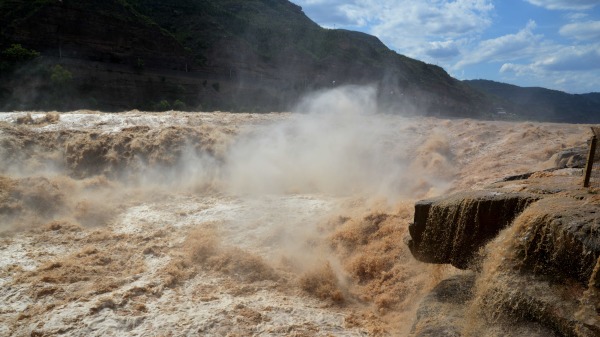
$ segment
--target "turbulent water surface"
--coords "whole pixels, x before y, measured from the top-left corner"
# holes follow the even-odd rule
[[[66,113],[2,113],[0,121],[0,336],[68,335],[77,336],[181,336],[186,335],[243,336],[254,335],[327,336],[408,335],[421,297],[443,278],[460,272],[449,267],[425,265],[414,260],[405,245],[415,200],[457,190],[482,187],[505,176],[551,167],[553,154],[566,147],[584,144],[589,135],[585,125],[498,122],[461,119],[448,120],[373,113],[369,102],[327,94],[304,103],[300,113],[246,114],[212,113],[154,113],[136,112],[107,114],[85,111]]]

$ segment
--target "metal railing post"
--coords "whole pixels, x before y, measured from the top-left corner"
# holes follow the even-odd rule
[[[597,142],[597,138],[595,134],[591,139],[588,156],[586,164],[584,182],[584,187],[589,187],[590,185],[590,181],[595,154]]]

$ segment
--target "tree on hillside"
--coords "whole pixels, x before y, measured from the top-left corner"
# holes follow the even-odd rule
[[[38,58],[40,55],[40,53],[34,50],[25,48],[20,44],[12,44],[11,46],[3,50],[0,54],[0,72],[9,71],[16,69],[19,64]]]
[[[40,53],[34,50],[24,48],[21,44],[12,44],[11,46],[2,51],[1,55],[3,60],[8,62],[15,63],[27,61],[31,60],[40,56]]]
[[[50,79],[53,85],[62,86],[68,84],[72,79],[72,73],[68,70],[64,68],[60,65],[55,65],[51,70]]]

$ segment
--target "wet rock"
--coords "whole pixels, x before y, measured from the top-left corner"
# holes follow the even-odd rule
[[[448,337],[461,336],[466,305],[467,301],[470,300],[475,280],[475,274],[469,273],[470,274],[457,276],[441,281],[422,301],[418,310],[415,322],[412,327],[410,337]]]
[[[414,221],[409,227],[411,238],[408,243],[411,252],[415,258],[423,262],[443,264],[448,263],[458,268],[467,269],[481,247],[491,240],[504,228],[511,224],[515,217],[533,202],[541,198],[537,195],[529,193],[505,193],[494,191],[471,191],[438,198],[421,201],[416,203]]]
[[[433,263],[450,263],[458,267],[472,267],[474,256],[482,256],[482,264],[476,264],[478,274],[473,299],[463,321],[474,320],[467,335],[510,336],[600,336],[600,224],[600,198],[595,191],[581,188],[581,177],[557,174],[561,170],[550,172],[538,172],[516,183],[508,181],[492,184],[487,191],[467,192],[417,203],[415,207],[415,222],[409,228],[412,239],[409,243],[413,255],[421,261]],[[449,325],[437,326],[420,317],[415,324],[421,324],[422,336],[458,336],[465,331]],[[434,291],[422,305],[421,317],[442,305],[430,303],[438,290]],[[470,281],[462,280],[466,287]],[[499,229],[495,234],[491,228]]]
[[[522,267],[536,274],[550,275],[576,279],[585,285],[590,284],[600,287],[600,273],[594,273],[600,254],[600,204],[591,200],[557,196],[541,200],[530,207],[515,221],[514,238],[514,259],[522,262]]]
[[[566,149],[559,152],[553,156],[556,168],[584,168],[586,164],[588,149],[587,147],[576,147],[574,148]]]
[[[457,275],[442,281],[422,300],[409,336],[414,337],[449,337],[472,336],[514,336],[545,337],[561,336],[555,330],[544,326],[534,320],[529,319],[528,314],[523,312],[526,307],[522,307],[522,312],[517,312],[506,320],[484,321],[482,325],[478,320],[483,317],[470,317],[475,313],[479,314],[480,310],[473,310],[472,303],[473,297],[476,290],[476,274],[470,272],[462,275]]]
[[[567,283],[550,281],[546,276],[518,273],[514,273],[508,269],[483,276],[483,280],[478,281],[479,288],[477,292],[479,304],[476,308],[480,319],[484,319],[486,323],[502,321],[506,322],[527,321],[552,333],[543,336],[558,335],[556,336],[591,337],[600,336],[600,323],[594,304],[586,303],[590,296],[589,291],[582,293],[583,288]]]
[[[515,181],[520,180],[524,180],[529,178],[536,172],[529,172],[527,173],[509,176],[502,179],[501,182]]]

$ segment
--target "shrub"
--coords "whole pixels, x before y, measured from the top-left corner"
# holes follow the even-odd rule
[[[26,49],[20,44],[13,44],[2,52],[2,58],[10,62],[21,62],[30,60],[39,57],[40,53],[34,50]]]
[[[185,111],[187,106],[186,105],[183,101],[179,100],[175,100],[173,104],[173,109],[179,111]]]
[[[156,109],[158,111],[166,111],[171,110],[171,106],[167,100],[162,100],[157,104]]]
[[[68,83],[72,80],[72,74],[69,70],[65,69],[60,65],[56,65],[51,69],[51,73],[50,77],[52,84],[57,85],[64,85]]]
[[[139,58],[138,57],[134,65],[134,69],[137,74],[141,74],[144,69],[145,64],[143,59]]]

